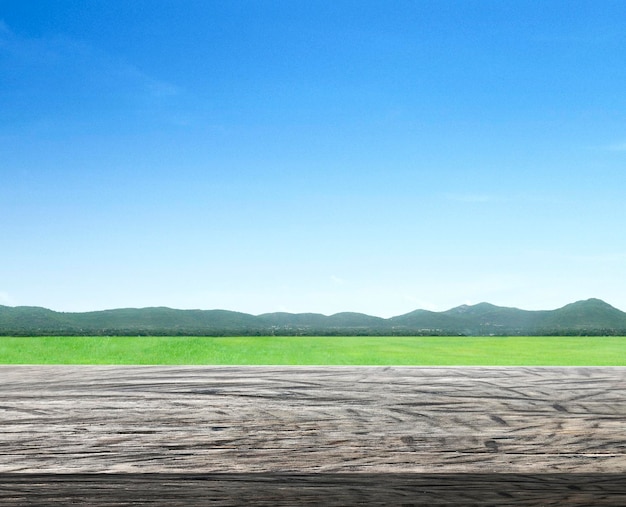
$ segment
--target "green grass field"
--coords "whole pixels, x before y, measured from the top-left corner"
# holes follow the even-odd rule
[[[512,366],[535,365],[576,366],[626,366],[626,337],[226,337],[222,338],[200,337],[0,337],[0,364],[68,364],[163,365],[451,365],[467,366],[476,365]]]

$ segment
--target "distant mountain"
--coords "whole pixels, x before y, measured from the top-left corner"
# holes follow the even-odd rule
[[[334,329],[351,328],[355,329],[362,328],[377,328],[386,326],[386,319],[375,317],[359,313],[344,312],[328,316],[312,313],[295,314],[285,313],[272,313],[260,315],[258,319],[270,328],[301,328]]]
[[[8,336],[59,335],[195,335],[218,336],[253,335],[463,335],[471,336],[492,335],[626,335],[626,313],[598,299],[589,299],[569,304],[559,309],[547,311],[529,311],[483,303],[456,307],[442,312],[419,310],[387,319],[356,313],[345,312],[328,316],[314,313],[269,313],[256,316],[244,313],[222,310],[179,310],[162,307],[136,309],[130,308],[79,313],[56,312],[45,308],[0,306],[0,335]]]
[[[420,309],[403,315],[390,318],[389,321],[393,329],[400,331],[418,330],[428,334],[450,331],[454,334],[457,334],[453,331],[459,329],[459,321],[453,316],[448,316],[442,312],[434,312]]]
[[[601,331],[603,330],[608,331],[616,329],[624,329],[624,319],[625,313],[603,301],[598,299],[590,299],[569,304],[557,310],[543,312],[543,317],[540,324],[546,329],[558,330]]]

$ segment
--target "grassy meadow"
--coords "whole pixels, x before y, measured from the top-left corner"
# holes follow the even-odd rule
[[[626,338],[622,337],[269,337],[0,337],[0,364],[88,364],[111,365],[378,365],[469,366],[476,365],[511,366],[626,366]]]

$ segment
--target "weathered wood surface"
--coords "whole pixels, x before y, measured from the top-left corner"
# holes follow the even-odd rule
[[[66,488],[98,484],[97,492],[110,491],[94,505],[115,505],[114,492],[135,490],[153,482],[145,493],[157,503],[168,495],[163,486],[169,484],[180,494],[193,495],[194,486],[217,493],[221,487],[253,496],[264,490],[268,506],[290,492],[325,492],[328,500],[340,480],[344,486],[335,505],[348,504],[342,494],[370,491],[368,504],[378,505],[375,492],[397,496],[395,503],[412,504],[407,494],[421,490],[424,503],[436,504],[443,491],[466,495],[463,505],[502,493],[509,501],[474,503],[478,505],[549,505],[545,492],[564,491],[570,505],[626,505],[626,368],[477,368],[353,367],[134,367],[0,366],[0,504],[22,505],[18,496],[39,480],[37,491],[52,498]],[[210,505],[237,505],[224,496],[217,496]],[[463,487],[435,487],[447,480]],[[532,504],[540,489],[543,484],[544,496]],[[512,487],[497,489],[508,479]],[[107,479],[89,474],[110,474]]]
[[[240,472],[421,472],[517,472],[626,472],[626,368],[533,368],[215,367],[50,367],[0,366],[0,472]]]
[[[439,506],[443,505],[463,507],[474,506],[557,507],[624,507],[626,503],[626,474],[371,474],[367,473],[343,474],[210,474],[206,475],[186,474],[89,474],[85,475],[65,474],[34,475],[30,474],[0,474],[0,503],[3,507],[26,506],[55,506],[82,505],[92,507],[143,506],[183,507],[196,506],[241,506],[254,505],[294,507],[304,505],[325,506]]]

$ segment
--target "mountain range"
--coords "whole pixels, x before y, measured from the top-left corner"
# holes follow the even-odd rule
[[[161,335],[182,336],[289,335],[461,335],[473,336],[500,335],[626,335],[626,314],[598,298],[575,302],[554,310],[530,311],[484,303],[460,306],[441,312],[419,310],[386,319],[359,313],[344,312],[328,316],[314,313],[271,313],[256,315],[224,310],[180,310],[163,307],[118,309],[78,313],[58,312],[39,307],[20,306],[16,307],[0,306],[0,335],[9,336],[80,335]]]

